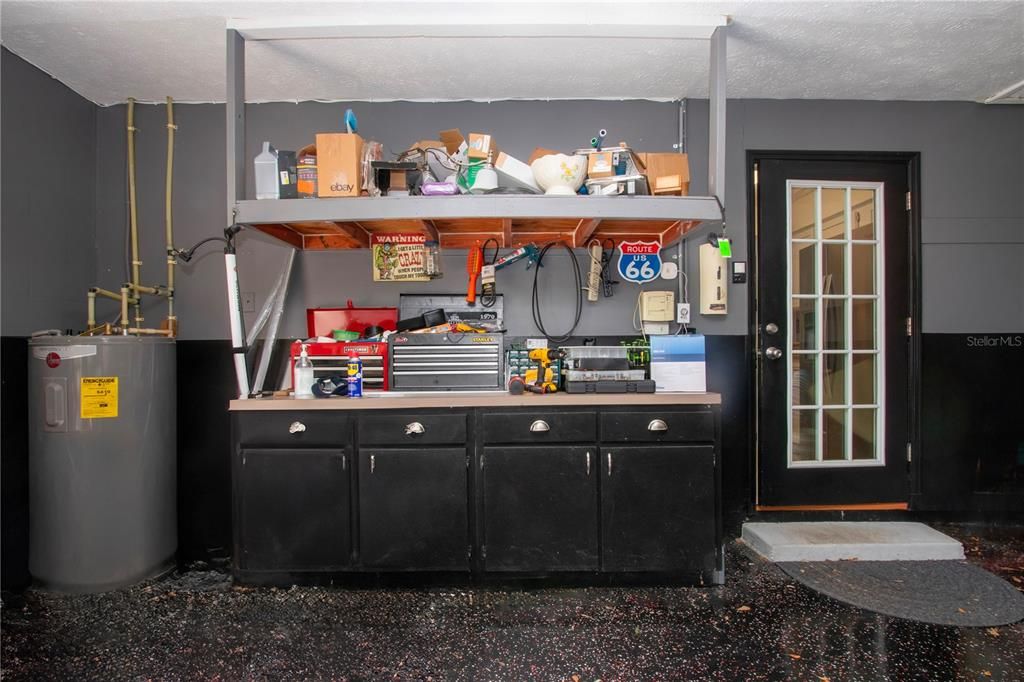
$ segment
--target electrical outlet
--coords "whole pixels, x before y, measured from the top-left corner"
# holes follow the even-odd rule
[[[242,311],[245,313],[255,313],[255,292],[241,292]]]
[[[690,321],[690,303],[678,303],[677,306],[676,322],[680,324],[688,324]]]

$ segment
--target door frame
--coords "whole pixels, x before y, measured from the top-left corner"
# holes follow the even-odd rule
[[[921,394],[921,312],[922,306],[921,283],[921,152],[824,151],[776,150],[757,150],[747,149],[744,169],[747,205],[747,235],[748,283],[747,291],[748,315],[748,339],[752,350],[748,376],[751,397],[750,410],[750,439],[752,456],[749,461],[749,478],[752,482],[753,510],[760,510],[760,474],[759,399],[758,369],[761,361],[758,296],[759,268],[758,258],[759,252],[755,171],[759,162],[763,160],[861,162],[901,162],[906,164],[911,201],[908,213],[909,245],[909,290],[912,331],[909,339],[908,406],[908,435],[911,448],[909,475],[908,504],[919,498],[921,477],[920,418]],[[841,505],[836,507],[800,507],[799,510],[856,510],[858,505]],[[877,505],[860,505],[877,511]],[[786,508],[771,508],[780,512]]]

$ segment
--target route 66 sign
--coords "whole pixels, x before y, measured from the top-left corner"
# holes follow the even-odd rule
[[[660,244],[656,242],[645,242],[639,241],[633,242],[623,241],[619,246],[621,254],[618,264],[618,271],[622,278],[628,281],[642,284],[650,282],[659,277],[662,267],[662,262],[660,256]]]

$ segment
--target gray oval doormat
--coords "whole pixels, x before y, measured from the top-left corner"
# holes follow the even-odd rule
[[[971,626],[994,626],[1010,624],[1024,619],[1024,596],[1009,583],[983,569],[964,561],[845,561],[823,562],[781,562],[777,564],[786,573],[811,589],[847,604],[886,615],[940,625]]]

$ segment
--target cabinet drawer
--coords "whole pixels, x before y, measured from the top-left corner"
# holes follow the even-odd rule
[[[673,411],[652,409],[639,412],[606,412],[601,415],[601,442],[665,442],[669,443],[688,442],[710,442],[714,440],[714,417],[712,412],[708,410]]]
[[[350,417],[346,414],[334,412],[291,412],[259,411],[238,413],[235,416],[236,440],[239,445],[250,447],[317,447],[340,448],[351,442],[351,428]]]
[[[543,411],[488,413],[483,416],[483,438],[485,443],[534,443],[557,442],[582,442],[593,441],[596,436],[596,414],[592,412],[556,412],[550,411]]]
[[[467,418],[465,414],[444,414],[428,415],[407,413],[405,414],[379,414],[359,416],[358,423],[360,445],[452,444],[461,445],[465,443],[467,438]]]

